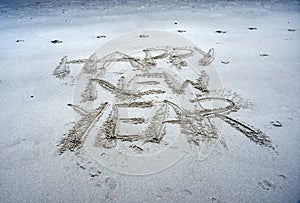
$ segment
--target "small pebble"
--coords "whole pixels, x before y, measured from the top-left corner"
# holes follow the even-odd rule
[[[249,30],[257,30],[257,28],[253,27],[248,27]]]
[[[106,36],[104,35],[101,35],[97,36],[97,38],[106,38]]]
[[[221,63],[225,64],[229,64],[231,62],[227,61],[221,61]]]
[[[91,177],[95,177],[99,175],[99,171],[92,171],[91,173],[90,171],[90,175]]]
[[[141,38],[148,38],[150,36],[148,35],[143,34],[138,36]]]
[[[268,54],[264,53],[259,55],[262,57],[265,57],[270,56]]]
[[[63,41],[55,39],[56,40],[51,40],[51,43],[56,44],[62,43]]]
[[[223,34],[228,33],[226,31],[218,30],[216,31],[215,32],[215,33],[219,33]]]

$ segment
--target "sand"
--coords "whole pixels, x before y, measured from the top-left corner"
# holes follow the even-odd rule
[[[55,2],[39,1],[7,1],[0,4],[1,67],[0,72],[1,107],[0,120],[1,133],[0,146],[0,202],[296,202],[300,200],[299,97],[299,21],[299,3],[274,1],[255,2],[249,1],[218,1],[214,2],[196,1],[153,1],[101,2],[59,1]],[[214,60],[199,61],[198,47],[205,54],[214,49]],[[64,138],[74,139],[74,133],[82,130],[83,134],[71,146]],[[102,73],[100,68],[116,65],[123,68]],[[114,133],[104,124],[108,122],[117,123]],[[96,87],[96,92],[89,89],[82,95],[88,84]],[[207,120],[213,120],[215,128],[207,128]],[[202,124],[201,128],[193,131],[191,127]],[[156,58],[148,57],[163,53],[169,53]],[[127,71],[128,64],[137,70]],[[103,63],[109,57],[113,64]],[[150,113],[145,113],[147,107],[151,107]],[[196,108],[197,101],[204,105]],[[146,52],[143,48],[156,48]],[[153,86],[161,88],[153,92]],[[114,50],[121,53],[110,55]],[[117,113],[113,111],[114,107],[119,109]],[[180,52],[188,55],[180,57]],[[122,117],[122,109],[127,109]],[[195,71],[188,69],[192,65]],[[163,129],[158,132],[152,129]],[[95,64],[98,59],[103,61]]]

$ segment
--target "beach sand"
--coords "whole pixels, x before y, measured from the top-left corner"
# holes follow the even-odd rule
[[[300,105],[299,64],[300,42],[299,2],[294,1],[105,1],[15,1],[0,2],[0,107],[0,202],[298,202],[300,198],[300,126]],[[165,42],[164,46],[183,46],[186,42],[190,49],[192,44],[207,53],[213,47],[215,55],[214,60],[206,66],[198,66],[210,75],[209,90],[219,90],[213,95],[227,99],[242,106],[236,111],[230,112],[229,116],[253,129],[258,130],[270,140],[272,147],[254,141],[236,129],[223,116],[218,133],[218,139],[203,152],[205,156],[199,159],[199,152],[204,145],[186,142],[187,138],[192,138],[184,130],[184,123],[174,128],[180,138],[173,158],[171,150],[167,156],[155,156],[155,150],[162,150],[153,143],[138,146],[131,144],[129,153],[141,153],[147,149],[152,158],[145,162],[133,161],[112,153],[108,159],[102,159],[90,138],[82,143],[84,150],[66,151],[60,154],[62,140],[82,117],[72,110],[72,105],[86,105],[80,102],[81,89],[80,82],[89,80],[90,75],[84,76],[82,68],[85,64],[74,60],[89,59],[95,52],[97,57],[106,56],[110,50],[117,51],[118,47],[111,48],[111,42],[124,43],[121,48],[135,44],[135,49],[128,51],[124,48],[125,54],[133,54],[145,48],[136,41],[126,41],[124,36],[132,36],[133,32],[138,40],[151,40],[153,32],[162,32],[174,39],[174,43],[156,37],[152,44]],[[70,62],[70,73],[66,72],[65,78],[58,78],[52,73],[65,55]],[[184,66],[174,72],[183,81],[190,76],[196,82],[197,75],[187,72]],[[103,99],[109,96],[109,91],[97,89]],[[167,148],[168,141],[172,142],[172,133],[167,132],[165,138]],[[84,110],[88,109],[96,103],[88,103]],[[113,83],[109,76],[103,75],[104,79]],[[170,100],[175,102],[176,98],[169,94]],[[191,114],[184,113],[182,119]],[[173,53],[170,48],[168,58]],[[176,43],[182,39],[183,44]]]

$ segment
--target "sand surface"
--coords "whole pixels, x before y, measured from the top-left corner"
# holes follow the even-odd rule
[[[126,1],[21,1],[1,1],[0,6],[0,129],[0,202],[298,202],[300,198],[300,120],[300,106],[299,63],[300,43],[299,2],[295,1]],[[113,139],[105,132],[105,122],[115,119],[114,106],[118,107],[118,119]],[[82,136],[77,144],[71,145],[65,138],[69,136],[74,140],[74,135]],[[207,55],[214,48],[214,61]],[[142,105],[153,108],[148,113]],[[103,68],[111,67],[110,71],[103,72]],[[160,129],[159,133],[154,134],[153,129]],[[88,86],[88,94],[82,94]],[[196,98],[203,106],[197,106]],[[129,108],[122,114],[124,106]],[[215,135],[215,139],[204,136]],[[77,133],[84,128],[84,134]],[[125,76],[125,80],[121,82],[121,76]],[[209,76],[208,84],[205,73]]]

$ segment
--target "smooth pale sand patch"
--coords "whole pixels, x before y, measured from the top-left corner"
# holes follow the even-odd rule
[[[167,127],[166,133],[171,142],[165,146],[161,147],[162,144],[150,143],[143,145],[150,149],[150,153],[134,154],[127,153],[119,147],[112,148],[108,149],[94,146],[97,134],[96,131],[89,133],[86,138],[83,148],[100,164],[114,171],[125,174],[138,175],[152,174],[163,170],[171,166],[181,159],[189,149],[190,144],[185,136],[181,133],[179,128],[176,124],[174,127]],[[180,35],[167,32],[151,30],[143,30],[120,36],[110,41],[97,50],[93,60],[105,58],[108,54],[116,52],[131,56],[139,54],[143,58],[143,50],[153,48],[160,49],[196,48],[197,46],[193,43]],[[180,85],[187,79],[193,80],[198,78],[202,69],[209,75],[209,84],[208,89],[218,90],[222,88],[222,83],[213,65],[203,66],[199,65],[200,53],[196,56],[183,59],[188,61],[188,65],[179,70],[166,63],[157,64],[157,67],[153,67],[150,72],[158,73],[169,72],[173,76],[178,78]],[[168,90],[168,86],[158,86],[163,90],[169,91],[165,99],[173,98],[172,100],[179,105],[187,109],[194,109],[193,104],[189,102],[189,99],[195,99],[197,92],[188,86],[183,94],[179,95],[175,94]],[[88,80],[91,76],[84,71],[82,71],[77,78],[74,94],[74,103],[82,103],[82,93],[88,82]],[[219,139],[211,139],[207,138],[202,141],[199,150],[199,159],[204,160],[214,148]],[[124,67],[120,67],[120,72],[121,70],[128,82],[131,75],[136,74],[130,65]],[[103,96],[103,89],[98,96],[102,102],[109,102],[112,106],[115,105],[115,98]],[[112,81],[117,80],[107,73],[113,65],[106,68],[107,70],[103,77],[108,81]],[[95,108],[99,101],[94,101],[83,104],[86,108],[91,109]],[[224,124],[220,121],[216,121],[215,124],[219,131],[219,136],[221,136],[221,130]],[[148,98],[148,99],[160,101],[164,101],[162,97],[156,98]],[[134,131],[129,127],[128,132]],[[155,54],[161,54],[158,50]],[[101,117],[100,122],[105,121]],[[142,115],[143,118],[149,115]],[[120,66],[119,63],[115,66]],[[120,141],[118,144],[122,144]],[[126,131],[126,129],[121,130]]]

